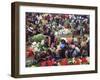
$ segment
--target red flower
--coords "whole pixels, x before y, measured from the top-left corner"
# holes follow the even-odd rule
[[[62,65],[67,65],[68,64],[68,60],[65,58],[61,60],[60,63]]]
[[[54,59],[50,59],[52,60],[47,60],[47,64],[48,66],[52,66],[56,64],[56,60],[55,62]]]
[[[31,47],[27,49],[29,50],[26,51],[26,56],[28,57],[32,57],[34,55],[33,50]]]
[[[81,63],[83,64],[88,63],[88,59],[87,61],[86,57],[82,57],[84,58],[81,58]]]
[[[42,61],[40,64],[40,66],[46,66],[46,61]]]
[[[47,60],[47,64],[48,66],[52,66],[54,62],[51,60]]]
[[[75,63],[75,65],[79,65],[80,64],[80,60],[76,58],[75,59],[74,65]]]

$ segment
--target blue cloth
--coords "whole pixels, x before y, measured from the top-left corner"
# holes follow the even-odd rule
[[[63,48],[65,47],[65,44],[61,44],[60,47]]]

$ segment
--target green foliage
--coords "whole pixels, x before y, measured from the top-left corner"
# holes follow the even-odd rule
[[[47,51],[48,49],[48,47],[46,47],[40,43],[38,45],[38,49],[41,51]]]
[[[71,58],[69,58],[68,61],[69,64],[73,64],[73,59]]]
[[[43,45],[42,45],[39,43],[38,49],[41,51],[45,50],[43,49]]]
[[[32,38],[32,40],[38,43],[38,42],[42,42],[40,41],[42,40],[46,37],[42,34],[36,34],[38,35],[34,35]]]

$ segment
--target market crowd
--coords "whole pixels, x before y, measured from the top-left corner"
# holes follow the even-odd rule
[[[26,48],[26,65],[27,67],[36,66],[52,66],[67,65],[71,65],[78,64],[76,65],[85,64],[89,64],[89,55],[90,57],[89,48],[89,27],[89,15],[85,15],[67,14],[63,14],[45,13],[40,13],[26,12]]]

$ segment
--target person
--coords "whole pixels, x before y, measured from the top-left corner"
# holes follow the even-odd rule
[[[56,45],[55,41],[55,37],[54,32],[51,32],[50,35],[50,46],[53,47]]]
[[[87,43],[88,43],[87,37],[85,36],[83,36],[83,39],[81,43],[81,53],[82,57],[84,57],[88,56],[88,48],[86,47],[88,47]]]
[[[44,45],[45,47],[49,47],[50,45],[50,37],[48,36],[47,35],[44,41]]]
[[[47,55],[45,51],[41,51],[43,52],[40,52],[40,58],[39,62],[40,66],[47,66],[46,61],[46,59]]]
[[[50,66],[57,65],[56,62],[56,58],[55,60],[56,54],[49,49],[47,51],[47,59],[46,63],[47,61],[47,66]]]
[[[80,49],[74,45],[72,45],[72,57],[74,57],[75,58],[80,56]]]
[[[60,56],[61,58],[65,58],[66,56],[65,55],[66,45],[66,41],[63,39],[62,38],[60,46],[61,50],[59,50]]]

